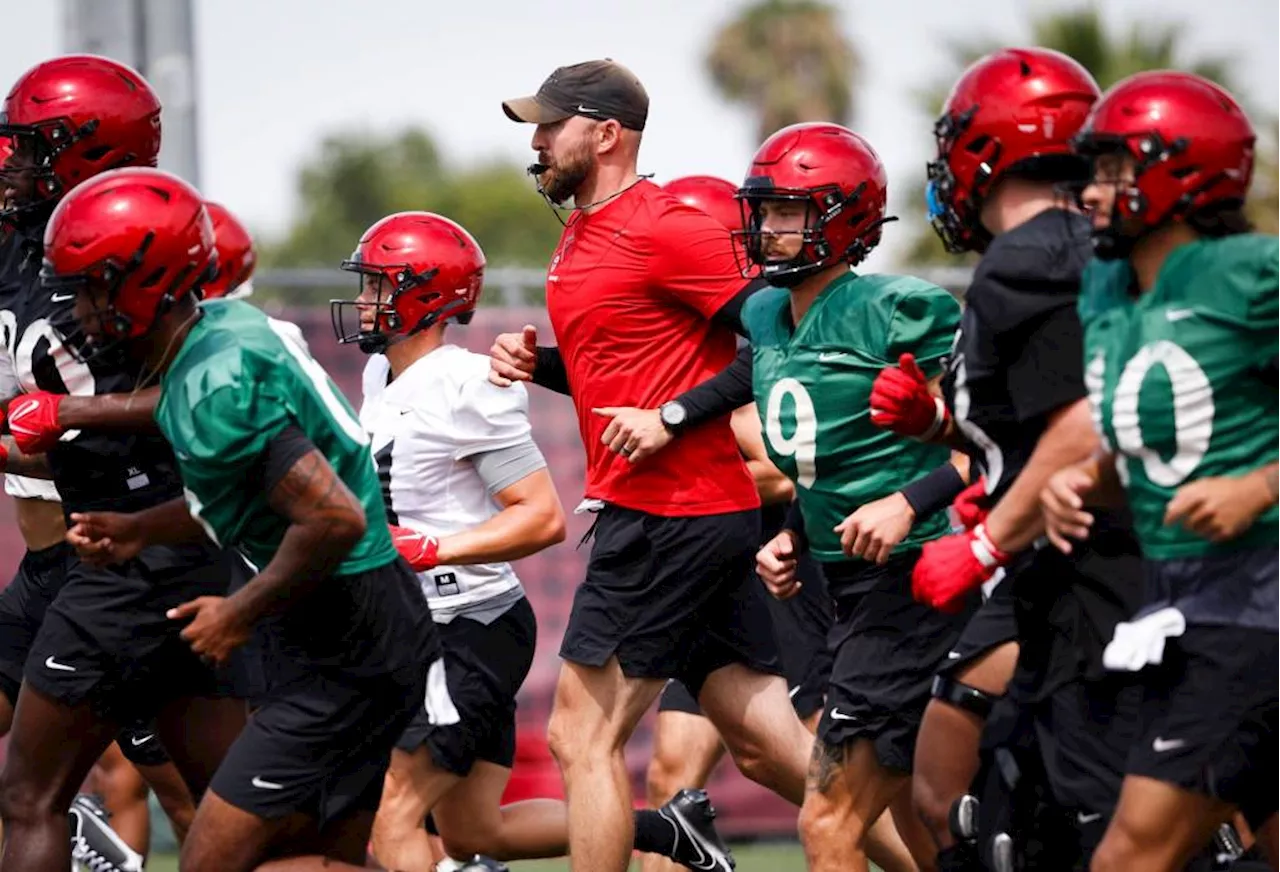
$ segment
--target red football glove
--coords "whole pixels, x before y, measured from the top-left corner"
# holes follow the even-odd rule
[[[397,550],[414,571],[421,572],[435,568],[438,564],[438,554],[439,542],[437,538],[408,528],[395,525],[389,525],[393,543]]]
[[[877,426],[907,437],[928,440],[944,426],[949,416],[944,403],[929,392],[926,378],[918,366],[912,354],[902,354],[897,367],[885,367],[875,379],[870,396],[871,421]]]
[[[990,539],[982,523],[966,533],[945,536],[925,544],[912,572],[912,590],[915,599],[943,612],[956,612],[961,608],[965,596],[992,578],[996,571],[1009,562],[1012,556],[1000,550]]]
[[[9,404],[7,416],[9,429],[21,451],[31,455],[44,453],[54,446],[66,430],[58,422],[58,411],[64,395],[37,391],[20,396]]]
[[[980,477],[976,482],[968,486],[956,497],[951,506],[953,525],[966,530],[971,530],[979,524],[984,522],[990,510],[985,504],[986,500],[985,477]]]

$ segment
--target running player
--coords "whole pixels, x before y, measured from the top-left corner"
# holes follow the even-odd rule
[[[954,592],[983,588],[987,597],[936,679],[917,755],[916,803],[939,846],[941,869],[970,869],[980,845],[950,833],[951,809],[977,775],[979,737],[984,721],[1009,684],[1023,642],[1013,696],[1034,724],[1041,765],[1027,765],[1017,805],[1028,810],[1033,771],[1046,771],[1061,824],[1035,836],[1056,866],[1086,868],[1118,793],[1119,777],[1136,713],[1129,681],[1101,680],[1101,644],[1132,606],[1140,579],[1136,541],[1114,521],[1070,562],[1050,550],[1036,553],[1031,545],[1043,534],[1037,496],[1050,475],[1063,465],[1087,457],[1097,444],[1088,413],[1076,302],[1081,272],[1091,253],[1087,219],[1068,206],[1063,185],[1081,181],[1086,168],[1069,146],[1100,92],[1089,73],[1072,58],[1046,49],[1005,49],[982,58],[965,72],[951,92],[935,129],[939,156],[929,164],[929,205],[934,226],[950,250],[983,253],[966,294],[966,309],[942,385],[943,409],[911,366],[888,368],[877,381],[872,398],[875,423],[916,439],[926,432],[968,452],[983,476],[980,518],[965,532],[927,544],[914,572],[916,592],[933,604],[944,604]]]
[[[459,718],[457,724],[435,725],[420,712],[394,750],[373,838],[374,854],[387,868],[425,868],[431,860],[423,819],[430,812],[450,855],[461,858],[483,853],[504,860],[564,855],[568,850],[567,814],[562,801],[537,800],[499,807],[515,756],[517,694],[532,664],[536,639],[536,619],[510,562],[563,540],[564,515],[545,461],[532,438],[524,387],[506,391],[488,383],[488,360],[445,342],[447,324],[470,322],[481,292],[485,260],[480,248],[462,227],[438,215],[411,211],[384,218],[364,233],[354,258],[342,266],[362,276],[357,300],[332,303],[338,341],[355,342],[371,357],[365,371],[361,421],[369,432],[396,544],[418,575],[444,644],[445,680]],[[638,849],[699,857],[657,812],[639,812],[636,829]]]
[[[1250,233],[1242,211],[1252,174],[1256,133],[1232,95],[1204,79],[1185,73],[1153,72],[1127,78],[1102,95],[1079,138],[1079,151],[1093,159],[1092,179],[1081,199],[1092,221],[1097,258],[1085,274],[1081,302],[1090,406],[1103,440],[1103,453],[1055,475],[1043,497],[1051,538],[1061,550],[1073,554],[1098,521],[1080,506],[1127,498],[1146,560],[1146,599],[1138,616],[1118,628],[1106,651],[1107,667],[1120,670],[1147,668],[1141,732],[1129,755],[1118,806],[1094,859],[1093,870],[1178,870],[1238,808],[1276,867],[1277,607],[1277,311],[1279,246],[1275,237]]]
[[[155,431],[146,409],[129,404],[140,374],[133,362],[77,356],[71,293],[51,292],[38,282],[44,226],[57,201],[83,181],[115,166],[154,163],[159,146],[159,104],[152,89],[129,67],[95,56],[68,56],[39,64],[22,76],[6,98],[0,133],[11,138],[15,149],[4,166],[5,222],[15,227],[5,308],[18,381],[28,393],[7,408],[9,427],[16,439],[7,455],[7,471],[52,476],[68,513],[105,506],[146,507],[182,493],[171,451]],[[244,722],[243,704],[207,698],[224,690],[211,671],[189,652],[163,614],[165,606],[202,593],[222,592],[228,582],[227,563],[206,543],[148,550],[136,560],[106,568],[91,567],[72,557],[44,568],[24,606],[26,660],[6,768],[0,781],[0,813],[6,821],[5,869],[53,868],[66,863],[67,809],[89,769],[122,725],[162,712],[161,734],[174,744],[184,777],[193,790],[202,790],[227,745]],[[117,862],[120,855],[89,857],[98,815],[74,817],[75,853],[87,862]],[[98,430],[104,420],[118,432]],[[94,396],[114,391],[123,397]]]
[[[184,870],[248,872],[270,858],[294,856],[293,869],[361,867],[392,744],[424,704],[440,724],[457,719],[443,686],[436,634],[416,581],[392,545],[366,435],[332,383],[303,349],[278,333],[265,315],[242,301],[220,300],[197,306],[196,290],[215,260],[212,228],[199,193],[174,176],[154,170],[133,169],[111,172],[82,185],[60,204],[47,232],[46,281],[54,293],[74,292],[77,313],[92,348],[121,347],[161,381],[156,420],[180,463],[184,496],[136,513],[74,512],[69,537],[87,559],[114,564],[153,543],[216,539],[239,550],[244,571],[228,596],[203,596],[176,605],[167,612],[196,656],[221,664],[254,635],[269,686],[205,792],[181,855]]]

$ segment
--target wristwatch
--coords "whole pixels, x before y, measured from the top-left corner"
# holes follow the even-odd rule
[[[660,419],[665,428],[674,436],[680,436],[686,425],[688,415],[687,410],[680,402],[673,400],[662,404],[659,408]]]

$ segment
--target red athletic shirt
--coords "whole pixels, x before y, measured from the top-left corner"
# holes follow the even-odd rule
[[[586,496],[660,516],[698,516],[755,508],[761,504],[726,417],[689,430],[658,453],[633,465],[600,442],[609,420],[591,411],[603,407],[655,408],[727,367],[736,354],[735,336],[729,328],[710,322],[711,316],[745,287],[728,234],[718,221],[686,205],[651,182],[643,180],[592,214],[575,213],[562,235],[547,272],[547,307],[565,365],[587,456]]]

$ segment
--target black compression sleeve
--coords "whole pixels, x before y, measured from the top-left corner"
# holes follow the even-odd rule
[[[788,508],[786,519],[783,528],[789,530],[795,534],[798,553],[807,552],[809,547],[803,516],[798,499],[792,501]]]
[[[946,462],[922,477],[910,483],[900,491],[915,512],[916,521],[920,521],[947,507],[966,486],[959,472],[951,462]]]
[[[299,459],[315,449],[315,445],[301,429],[293,424],[289,424],[271,439],[262,458],[262,464],[264,491],[269,493],[288,473]]]
[[[742,346],[733,362],[726,369],[676,398],[687,411],[686,429],[728,414],[753,400],[752,385],[752,354],[750,346]]]

